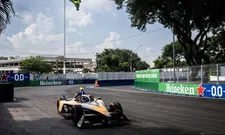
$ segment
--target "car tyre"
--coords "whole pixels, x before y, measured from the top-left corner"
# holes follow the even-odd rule
[[[77,124],[83,115],[83,109],[81,105],[74,105],[73,108],[72,116],[72,120],[75,125],[77,125]]]
[[[114,111],[118,110],[122,113],[123,113],[123,109],[120,103],[118,102],[114,102],[110,104],[109,109],[110,112],[116,112]]]

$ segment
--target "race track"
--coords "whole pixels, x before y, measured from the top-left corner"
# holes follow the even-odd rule
[[[37,87],[16,88],[15,95],[16,101],[11,103],[0,103],[0,135],[73,135],[88,135],[92,134],[99,135],[203,135],[225,135],[225,100],[211,99],[207,99],[190,97],[166,95],[157,93],[145,92],[141,92],[136,90],[130,86],[116,87],[87,88],[84,86],[86,93],[91,94],[98,97],[102,97],[106,104],[114,101],[118,101],[122,104],[125,114],[132,122],[132,124],[120,127],[108,128],[100,128],[84,129],[80,130],[73,125],[72,121],[66,120],[57,113],[56,106],[56,98],[65,93],[69,98],[81,87],[77,85],[72,85],[70,86],[59,86]]]

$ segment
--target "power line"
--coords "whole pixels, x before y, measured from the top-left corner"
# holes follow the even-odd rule
[[[113,40],[107,41],[107,43],[119,41],[128,39],[136,37],[150,33],[152,33],[163,29],[165,28],[160,28],[153,30],[138,34],[125,37]],[[106,42],[98,42],[100,43],[95,43],[82,45],[74,46],[76,47],[72,46],[70,47],[66,46],[66,48],[72,48],[81,47],[90,46],[99,45],[104,43]],[[55,48],[41,49],[34,49],[20,48],[14,48],[12,49],[24,50],[50,50],[64,48],[62,47],[58,47],[60,48]],[[6,47],[2,48],[3,49],[10,49],[12,48],[4,48]]]

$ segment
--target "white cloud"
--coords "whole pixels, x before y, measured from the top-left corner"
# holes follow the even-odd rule
[[[111,11],[116,8],[113,8],[114,2],[107,0],[94,0],[96,1],[90,0],[83,0],[81,3],[79,12],[77,11],[75,7],[71,2],[69,5],[68,4],[66,9],[67,15],[66,13],[66,18],[69,24],[69,27],[77,26],[81,27],[85,27],[92,23],[93,23],[92,13],[91,12],[97,11],[102,14],[106,13],[103,11],[112,12],[113,17],[114,16],[116,16],[116,13]]]
[[[12,44],[15,49],[18,48],[28,48],[23,51],[30,52],[41,53],[41,52],[45,53],[54,52],[54,50],[50,50],[50,48],[56,48],[60,46],[61,46],[63,39],[63,34],[53,34],[53,29],[54,27],[53,22],[53,18],[47,16],[42,13],[39,13],[35,18],[35,23],[30,24],[25,30],[18,33],[7,38]],[[39,51],[33,49],[42,49],[44,49],[41,51]],[[49,50],[43,50],[46,49],[48,49]],[[34,50],[33,52],[32,49]]]
[[[114,4],[112,1],[108,0],[95,0],[93,3],[93,0],[83,0],[85,1],[81,3],[81,8],[85,8],[95,10],[103,10],[110,11],[112,9],[112,5]]]
[[[114,41],[120,39],[120,34],[116,32],[110,32],[109,35],[110,36],[106,38],[103,44],[97,45],[96,44],[96,49],[100,50],[101,51],[105,48],[115,48],[119,47],[120,44],[121,46],[121,42],[119,41]]]
[[[90,13],[88,13],[82,10],[78,11],[76,9],[74,6],[70,6],[66,8],[66,13],[67,11],[66,18],[69,24],[69,27],[79,26],[80,27],[85,27],[90,24],[93,23],[92,14]]]
[[[91,49],[87,46],[88,47],[82,47],[83,44],[84,46],[84,42],[80,41],[78,41],[66,46],[66,57],[70,57],[83,58],[93,58],[94,56],[94,52],[93,50],[89,50]],[[63,54],[64,50],[62,49],[58,49],[57,53],[62,54]]]
[[[77,29],[73,28],[67,28],[68,33],[69,32],[73,32],[76,33],[77,31]]]
[[[145,51],[145,56],[150,56],[151,55],[151,51],[152,49],[148,47],[147,47]]]
[[[19,11],[18,15],[23,22],[28,25],[33,23],[35,20],[35,19],[31,13],[29,12],[22,12],[20,13]]]

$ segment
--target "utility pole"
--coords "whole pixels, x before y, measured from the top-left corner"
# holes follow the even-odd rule
[[[63,74],[66,74],[66,0],[64,0],[64,54],[63,67]]]

